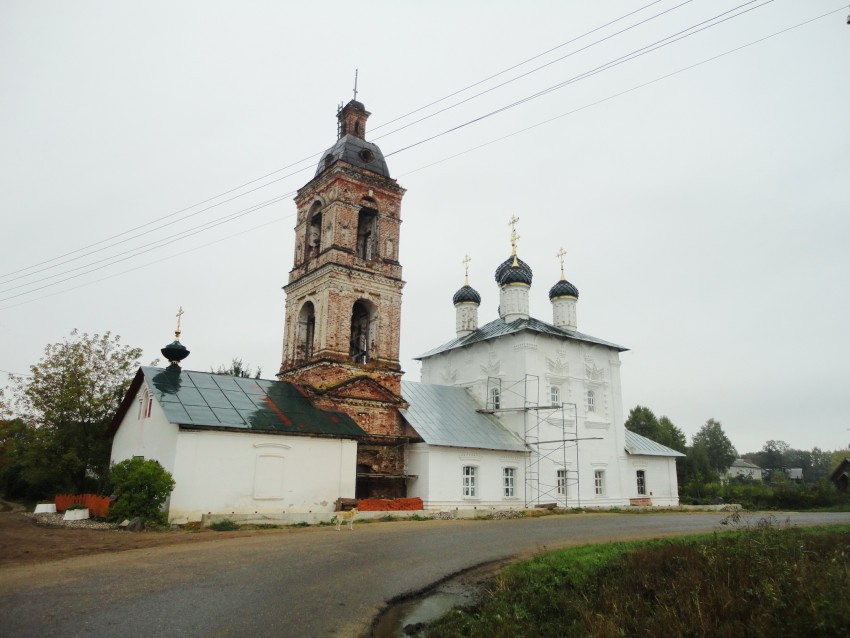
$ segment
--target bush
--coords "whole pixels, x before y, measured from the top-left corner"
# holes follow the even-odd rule
[[[162,507],[175,486],[175,482],[170,474],[157,461],[134,458],[123,461],[112,466],[109,477],[113,492],[118,496],[109,511],[109,519],[117,521],[129,518],[140,517],[147,523],[162,524],[166,522],[166,517]]]
[[[240,527],[237,523],[230,519],[223,519],[223,520],[214,522],[209,525],[210,529],[217,531],[235,531],[240,529]]]

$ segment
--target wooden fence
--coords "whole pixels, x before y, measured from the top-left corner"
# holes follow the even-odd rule
[[[91,516],[102,518],[106,518],[109,510],[110,502],[109,497],[90,494],[80,494],[76,495],[66,494],[57,494],[55,497],[55,503],[57,511],[64,511],[73,505],[82,505],[88,508]]]

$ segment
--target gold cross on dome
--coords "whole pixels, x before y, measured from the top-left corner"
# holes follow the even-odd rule
[[[469,263],[471,259],[467,253],[462,261],[464,265],[465,269],[465,285],[469,286],[468,273],[468,269]]]
[[[178,340],[181,333],[181,322],[184,311],[181,304],[176,315],[177,319],[178,319],[177,323],[177,327],[175,331],[175,336]]]
[[[511,235],[512,255],[514,259],[513,264],[514,268],[518,265],[517,258],[516,245],[517,247],[517,241],[520,237],[516,232],[516,225],[519,219],[516,215],[513,215],[509,221],[509,225],[511,226]]]
[[[561,279],[565,281],[564,266],[564,256],[568,253],[564,250],[562,246],[559,251],[555,255],[560,259],[561,271]]]

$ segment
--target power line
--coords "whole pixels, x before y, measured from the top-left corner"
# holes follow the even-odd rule
[[[23,296],[78,277],[97,271],[115,264],[132,258],[194,235],[232,220],[236,219],[277,202],[295,193],[293,190],[292,192],[279,196],[262,203],[205,223],[199,226],[193,227],[165,240],[158,240],[154,242],[135,249],[135,253],[129,255],[125,255],[116,259],[115,256],[87,264],[56,275],[38,281],[42,281],[60,276],[105,261],[109,261],[109,263],[52,283],[2,299],[0,299],[0,302],[6,301]],[[597,68],[554,86],[550,88],[516,102],[513,104],[471,121],[479,121],[479,120],[523,102],[575,81],[607,69],[616,64],[620,64],[672,43],[728,20],[739,16],[745,13],[761,7],[773,1],[769,0],[762,4],[746,10],[698,30],[693,30],[697,26],[717,19],[717,18],[746,5],[740,5],[734,9],[721,14],[687,29],[679,32],[633,52]],[[695,67],[717,58],[739,50],[768,38],[780,34],[841,10],[837,9],[805,22],[804,22],[743,46],[736,48],[675,72],[618,93],[614,95],[595,102],[537,124],[496,139],[463,152],[450,156],[450,157],[428,165],[429,166],[445,161],[510,137],[554,120],[601,103],[643,87],[684,71]],[[436,137],[460,128],[468,123],[465,124],[435,136]],[[392,152],[388,155],[395,154],[412,147],[412,146]],[[678,38],[671,40],[674,36],[682,34],[687,34]],[[428,167],[426,166],[407,173],[414,172]],[[665,44],[659,44],[668,40]],[[419,141],[416,145],[423,143]],[[14,288],[19,288],[23,286],[18,286]],[[637,55],[636,52],[642,52]]]
[[[124,231],[52,258],[0,275],[0,279],[6,279],[8,283],[60,266],[150,233],[199,214],[304,171],[310,167],[305,167],[228,199],[209,206],[201,210],[131,237],[58,263],[53,263],[60,260],[101,245],[162,221],[166,220],[235,192],[285,170],[298,166],[308,161],[317,162],[320,151],[283,167],[199,202]],[[556,50],[635,14],[662,1],[656,0],[644,6],[523,61],[455,92],[399,117],[393,119],[374,128],[375,130],[436,104]],[[41,266],[45,267],[26,274],[21,274]],[[385,137],[397,131],[393,131],[379,137]],[[21,276],[10,278],[13,274]],[[541,67],[531,72],[537,72]]]

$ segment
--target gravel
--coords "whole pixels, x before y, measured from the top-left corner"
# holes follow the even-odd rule
[[[49,527],[60,527],[84,529],[109,530],[117,530],[117,525],[91,519],[68,521],[63,520],[63,513],[41,513],[37,514],[31,513],[24,513],[24,516],[31,518],[38,525]]]

